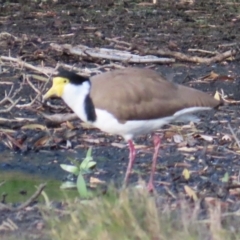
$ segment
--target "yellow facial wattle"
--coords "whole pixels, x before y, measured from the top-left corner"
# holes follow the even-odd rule
[[[60,77],[55,77],[54,79],[53,77],[53,82],[52,86],[43,97],[44,100],[49,98],[53,96],[62,97],[65,85],[69,83],[69,79]]]

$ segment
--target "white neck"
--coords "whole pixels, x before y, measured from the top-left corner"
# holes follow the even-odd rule
[[[62,98],[65,102],[82,121],[86,122],[87,120],[87,116],[85,112],[85,108],[84,103],[86,96],[89,94],[90,90],[90,82],[86,81],[87,82],[84,82],[80,85],[75,85],[70,83],[65,86],[64,89],[63,93]]]

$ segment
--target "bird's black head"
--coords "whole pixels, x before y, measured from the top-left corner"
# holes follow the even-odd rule
[[[65,69],[62,68],[58,70],[58,74],[55,75],[54,78],[59,77],[57,78],[67,79],[69,83],[71,83],[75,85],[81,85],[83,82],[88,81],[89,81],[89,77],[83,76],[78,75],[77,73],[73,71],[69,71]]]

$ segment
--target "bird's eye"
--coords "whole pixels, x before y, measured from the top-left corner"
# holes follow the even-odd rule
[[[67,83],[66,79],[65,81],[64,79],[64,83]]]

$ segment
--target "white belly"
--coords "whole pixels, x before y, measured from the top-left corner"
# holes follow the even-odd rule
[[[130,139],[134,136],[141,134],[146,134],[158,129],[172,121],[173,117],[166,117],[161,119],[147,120],[135,120],[127,121],[124,123],[119,122],[113,115],[104,110],[96,109],[97,120],[93,123],[93,125],[103,131],[113,134],[121,135],[125,140],[129,140]]]
[[[108,133],[120,135],[126,140],[132,139],[135,135],[146,134],[158,129],[159,129],[163,126],[172,122],[183,121],[190,121],[191,119],[196,120],[191,114],[191,113],[198,111],[211,109],[207,107],[191,107],[193,108],[184,109],[177,112],[174,115],[162,118],[149,120],[135,120],[127,121],[124,123],[119,122],[113,115],[108,112],[104,110],[98,109],[94,109],[96,110],[97,120],[92,124],[97,128],[103,131]]]

